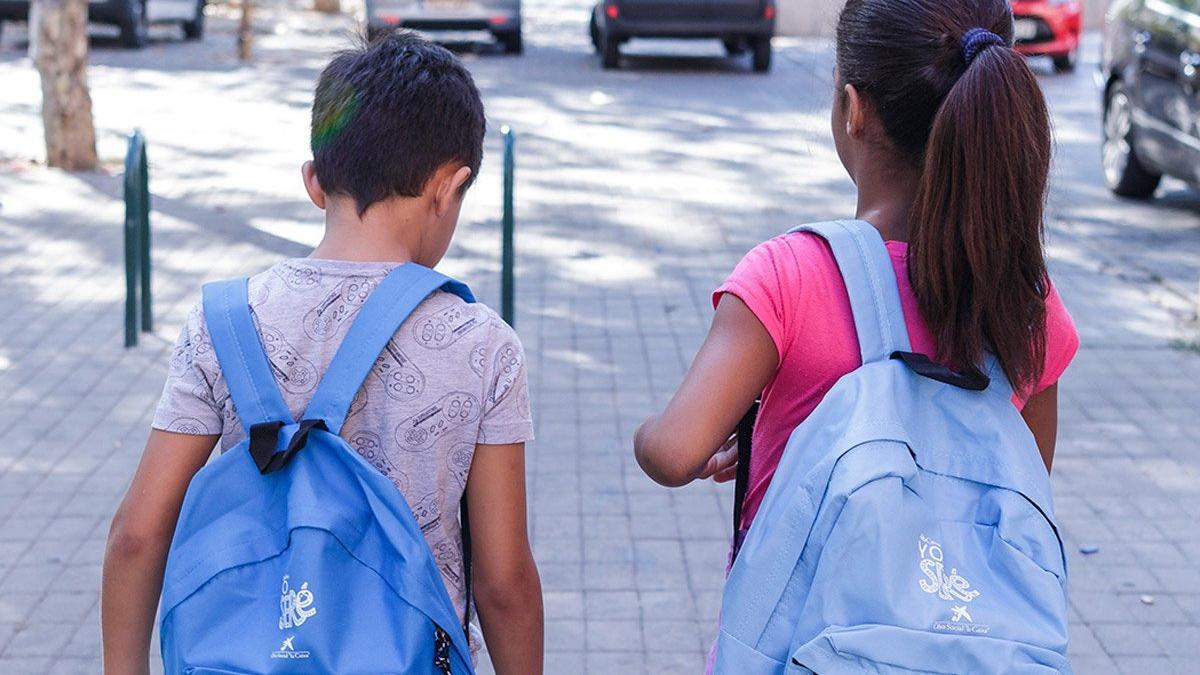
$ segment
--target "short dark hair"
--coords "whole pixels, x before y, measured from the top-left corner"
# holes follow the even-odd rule
[[[347,195],[355,200],[360,216],[374,203],[395,196],[418,197],[438,168],[449,162],[460,162],[473,171],[465,189],[479,173],[486,122],[482,101],[470,73],[452,53],[410,31],[394,31],[368,43],[337,53],[319,76],[312,109],[311,144],[316,174],[325,193]]]

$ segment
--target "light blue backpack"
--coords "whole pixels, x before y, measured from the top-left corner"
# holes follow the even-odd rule
[[[979,374],[961,375],[912,353],[890,257],[876,229],[863,222],[835,222],[797,228],[821,235],[831,247],[848,289],[864,366],[840,379],[807,420],[793,432],[760,508],[734,562],[724,592],[715,672],[742,675],[777,673],[1068,673],[1065,553],[1053,519],[1049,478],[1029,429],[1011,402],[1012,388],[993,357]]]
[[[473,302],[468,288],[420,265],[406,264],[392,271],[367,300],[313,395],[302,422],[294,422],[280,394],[250,312],[245,279],[209,284],[204,289],[204,317],[222,370],[248,438],[199,471],[188,489],[167,562],[161,600],[161,648],[166,673],[372,673],[473,673],[467,639],[418,524],[398,489],[338,436],[352,401],[385,345],[408,316],[430,294],[440,288]]]

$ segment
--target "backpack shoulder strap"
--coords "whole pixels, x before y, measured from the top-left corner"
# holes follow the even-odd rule
[[[208,283],[203,288],[203,308],[206,325],[209,332],[222,374],[225,379],[239,417],[248,437],[252,436],[252,427],[259,424],[272,423],[288,424],[292,422],[291,414],[281,395],[252,316],[248,296],[248,278]]]
[[[888,251],[878,231],[868,223],[861,221],[832,221],[798,226],[788,232],[810,232],[823,238],[831,248],[847,289],[863,364],[891,359],[894,352],[910,352],[910,344],[894,271]],[[746,415],[738,427],[738,470],[735,487],[733,556],[736,560],[741,543],[742,512],[749,479],[749,470],[752,454],[751,440],[757,409],[757,404]]]
[[[811,232],[825,239],[832,251],[848,291],[863,363],[889,360],[894,352],[909,352],[911,348],[897,284],[889,253],[878,231],[868,223],[861,221],[833,221],[799,226],[790,232]]]
[[[474,297],[466,285],[416,263],[408,263],[395,268],[370,295],[334,356],[309,404],[304,416],[306,420],[322,420],[330,433],[338,434],[344,422],[352,401],[380,354],[394,334],[417,307],[433,292],[440,289],[453,293],[468,302],[474,302]]]

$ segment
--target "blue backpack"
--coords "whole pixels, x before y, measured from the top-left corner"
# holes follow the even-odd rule
[[[982,370],[965,376],[912,353],[892,264],[878,232],[866,222],[835,222],[796,228],[822,236],[832,249],[849,293],[863,365],[839,380],[805,421],[792,434],[760,508],[735,558],[724,592],[715,672],[743,675],[785,673],[1071,673],[1067,657],[1066,559],[1052,514],[1050,481],[1031,433],[1011,401],[1013,390],[996,360],[989,356]]]
[[[249,308],[246,279],[207,284],[203,294],[204,317],[224,376],[247,438],[201,470],[193,479],[183,504],[166,565],[161,603],[160,636],[165,673],[223,673],[473,673],[467,638],[419,526],[403,497],[390,480],[359,456],[338,434],[355,395],[388,341],[414,309],[435,290],[444,289],[472,302],[469,288],[417,264],[406,264],[393,270],[370,296],[335,355],[299,424],[293,420],[279,391]],[[464,563],[469,565],[469,534],[464,521]]]

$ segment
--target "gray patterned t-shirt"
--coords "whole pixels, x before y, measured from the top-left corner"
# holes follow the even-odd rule
[[[453,294],[437,292],[423,302],[391,339],[356,396],[341,434],[361,455],[391,479],[412,508],[461,617],[465,604],[458,510],[476,443],[505,444],[529,441],[533,437],[523,348],[515,332],[484,304],[468,304]],[[395,265],[293,258],[249,279],[250,304],[280,390],[295,420],[300,418],[319,381],[364,301]],[[152,424],[157,429],[190,434],[219,434],[222,452],[237,444],[244,436],[207,332],[200,305],[191,312],[173,352],[168,378]]]

